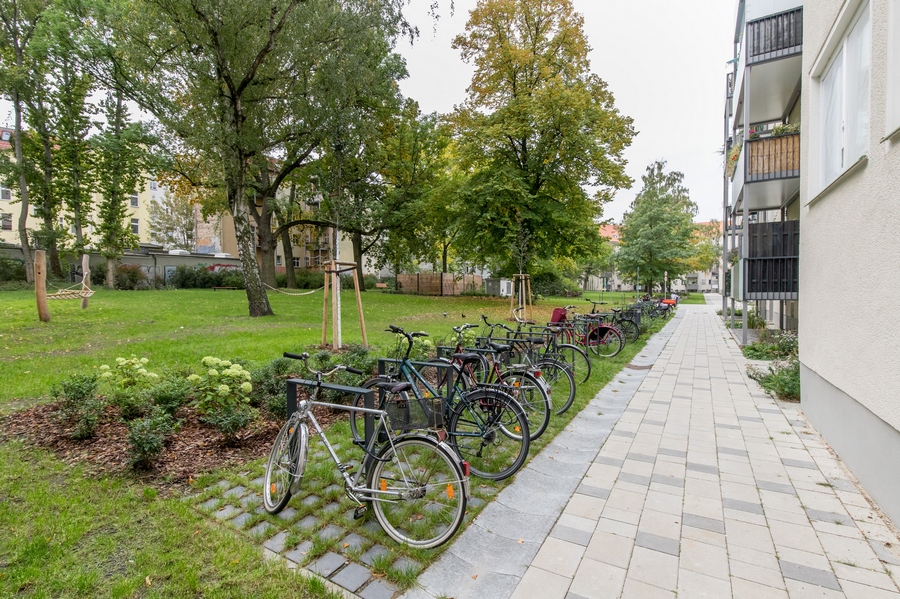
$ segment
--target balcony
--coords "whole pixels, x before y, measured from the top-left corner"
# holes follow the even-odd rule
[[[748,256],[745,260],[745,287],[747,300],[797,300],[799,285],[799,221],[784,221],[780,222],[750,224],[748,232],[749,239]]]
[[[748,140],[746,147],[749,157],[745,164],[747,169],[745,181],[749,183],[779,179],[799,177],[800,171],[800,133],[795,133]]]
[[[747,23],[745,47],[747,51],[748,65],[752,65],[793,55],[802,53],[802,29],[803,11],[802,6],[794,9],[752,21]]]

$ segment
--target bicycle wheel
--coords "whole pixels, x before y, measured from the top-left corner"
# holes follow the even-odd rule
[[[597,355],[607,358],[613,357],[620,352],[624,344],[622,336],[615,328],[606,325],[594,329],[591,333],[593,340],[590,346],[591,350]]]
[[[263,493],[264,507],[269,514],[278,514],[288,503],[293,493],[297,491],[304,472],[308,453],[308,429],[306,423],[301,421],[296,417],[292,416],[279,431],[269,457],[266,469]]]
[[[522,371],[508,371],[501,374],[500,379],[503,383],[505,392],[514,398],[524,409],[529,425],[529,440],[533,441],[542,435],[549,424],[552,408],[551,399],[543,384],[530,373]]]
[[[617,324],[627,341],[632,343],[637,341],[640,335],[640,328],[634,320],[628,319],[621,319]]]
[[[349,416],[349,422],[352,435],[355,441],[364,441],[364,428],[365,414],[361,412],[352,411]],[[390,382],[391,378],[381,375],[371,378],[359,386],[366,389],[375,389],[378,384],[384,382]],[[360,394],[354,397],[349,405],[364,408],[364,396]],[[379,408],[378,404],[379,396],[376,389],[375,396],[375,408]]]
[[[551,395],[556,414],[561,414],[567,411],[574,402],[576,389],[576,384],[570,368],[563,362],[556,360],[543,360],[537,366],[541,371],[542,377],[550,387]]]
[[[471,472],[479,477],[494,480],[502,480],[511,476],[521,468],[527,457],[530,432],[527,418],[521,405],[508,395],[495,390],[477,389],[465,394],[451,412],[448,430],[451,445],[461,459],[469,462]]]
[[[592,365],[588,354],[582,349],[574,345],[568,344],[559,344],[555,353],[563,361],[571,367],[573,377],[577,383],[585,383],[590,377],[592,370]]]
[[[368,487],[384,492],[372,496],[384,500],[371,502],[377,520],[387,534],[397,542],[420,548],[431,548],[439,546],[451,538],[463,521],[467,504],[465,478],[457,457],[433,440],[417,436],[402,438],[386,445],[370,470]]]

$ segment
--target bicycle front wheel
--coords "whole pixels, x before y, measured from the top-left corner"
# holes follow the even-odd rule
[[[622,319],[617,324],[627,341],[633,343],[637,341],[640,335],[640,328],[634,320],[628,319]]]
[[[452,411],[448,427],[451,445],[461,459],[469,462],[471,472],[483,479],[502,480],[514,474],[524,465],[530,444],[528,419],[521,405],[509,395],[493,390],[477,389],[464,395]]]
[[[264,507],[269,514],[276,514],[283,510],[290,500],[293,493],[297,491],[304,472],[308,453],[308,429],[306,423],[301,421],[296,417],[292,415],[281,429],[276,437],[266,468],[263,495]]]
[[[592,340],[590,347],[595,354],[606,358],[610,358],[615,356],[622,350],[624,343],[621,333],[614,328],[607,325],[596,328],[591,332]]]
[[[549,424],[552,408],[551,399],[541,382],[528,372],[518,371],[509,371],[502,373],[500,379],[504,387],[504,391],[514,398],[524,409],[529,425],[529,438],[532,442],[543,434]]]
[[[368,484],[370,488],[381,492],[373,495],[372,506],[377,520],[387,534],[397,542],[425,549],[439,546],[449,540],[458,529],[464,518],[467,502],[465,477],[456,456],[433,440],[421,437],[406,437],[386,445],[371,469]]]
[[[568,410],[574,402],[576,389],[576,384],[570,368],[567,364],[558,360],[543,360],[537,365],[540,369],[542,373],[542,377],[550,387],[551,395],[556,414],[562,414]]]
[[[592,370],[592,365],[588,354],[582,349],[574,345],[568,344],[558,344],[555,354],[571,367],[573,377],[577,383],[585,383],[590,377]]]

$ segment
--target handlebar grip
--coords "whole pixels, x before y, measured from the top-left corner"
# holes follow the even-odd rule
[[[398,333],[402,333],[403,329],[394,325],[390,324],[389,325],[389,329],[391,332]]]
[[[301,354],[297,354],[287,352],[283,353],[283,358],[287,358],[299,360],[306,360],[309,358],[309,354],[305,352]]]
[[[348,366],[344,368],[346,371],[356,375],[363,375],[364,373],[360,370]]]
[[[428,333],[422,332],[414,332],[410,334],[413,337],[428,337],[429,335]]]

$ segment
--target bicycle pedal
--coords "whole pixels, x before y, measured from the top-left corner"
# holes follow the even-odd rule
[[[355,508],[353,516],[355,520],[357,520],[363,517],[367,511],[368,507],[367,505],[361,505]]]

